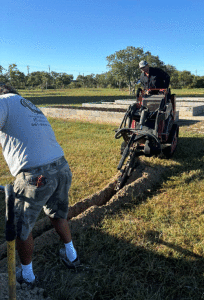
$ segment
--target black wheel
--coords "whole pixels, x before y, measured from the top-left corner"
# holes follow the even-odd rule
[[[167,142],[168,144],[172,144],[171,145],[166,147],[166,148],[163,149],[163,154],[165,157],[166,158],[171,158],[173,155],[176,149],[178,143],[179,127],[177,124],[173,124],[169,137],[168,141]]]

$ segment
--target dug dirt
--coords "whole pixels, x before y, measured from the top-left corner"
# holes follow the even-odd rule
[[[69,212],[68,219],[72,234],[76,234],[80,228],[86,229],[101,222],[107,214],[113,214],[119,211],[121,206],[131,202],[131,198],[140,196],[147,191],[153,190],[160,181],[166,169],[161,167],[152,168],[141,161],[136,171],[134,171],[124,187],[116,193],[114,189],[119,175],[119,173],[101,190],[94,194],[80,201],[69,208]],[[43,251],[44,247],[54,247],[60,243],[60,239],[56,232],[52,227],[49,218],[45,217],[37,222],[33,230],[34,244],[35,244],[33,258],[34,259]],[[7,260],[6,253],[7,245],[5,243],[0,246],[0,268],[1,272],[0,277],[1,286],[0,287],[1,292],[0,299],[7,299],[8,291]],[[35,288],[34,290],[30,290],[24,286],[20,286],[17,282],[17,299],[49,299],[47,292],[42,288]],[[16,254],[17,265],[20,264],[17,252]]]

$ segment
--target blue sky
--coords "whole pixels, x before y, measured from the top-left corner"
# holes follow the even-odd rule
[[[173,0],[169,1],[153,0],[72,0],[17,0],[8,0],[1,3],[0,33],[0,65],[7,69],[9,64],[15,63],[20,71],[27,74],[27,65],[31,72],[38,71],[50,71],[72,73],[75,79],[78,75],[99,74],[108,71],[106,57],[129,46],[138,47],[143,47],[144,51],[150,51],[153,55],[157,55],[164,63],[174,65],[179,71],[186,70],[204,77],[204,0]]]

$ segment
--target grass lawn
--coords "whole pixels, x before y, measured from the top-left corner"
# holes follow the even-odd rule
[[[119,89],[86,88],[79,88],[77,89],[73,89],[51,90],[19,90],[19,93],[24,97],[29,99],[35,104],[40,106],[61,105],[61,104],[68,105],[81,105],[82,103],[93,102],[97,102],[101,101],[110,102],[119,99],[135,99],[135,96],[129,96],[129,92],[128,89],[118,90]],[[172,89],[171,92],[175,94],[179,97],[185,96],[189,96],[204,97],[204,89]]]
[[[147,193],[136,199],[130,197],[128,205],[123,206],[115,215],[107,214],[100,224],[94,225],[87,229],[80,228],[78,233],[73,238],[80,257],[86,267],[84,271],[76,273],[63,268],[59,261],[58,252],[61,245],[56,249],[46,249],[36,260],[35,267],[40,269],[44,266],[45,274],[49,274],[49,281],[47,287],[53,299],[135,299],[139,300],[162,299],[180,300],[189,299],[202,299],[204,292],[204,282],[203,273],[204,235],[203,231],[204,219],[203,201],[204,195],[204,154],[203,123],[199,123],[192,126],[180,128],[180,136],[178,148],[173,159],[167,160],[156,158],[146,158],[147,162],[153,166],[158,165],[166,166],[167,170],[166,175],[160,185],[153,191]],[[114,174],[118,159],[118,149],[112,157],[117,156],[113,165],[110,166],[111,173],[106,173],[109,178]],[[96,165],[91,172],[93,173],[103,165]],[[95,130],[99,125],[92,125]],[[119,144],[115,144],[116,149]]]
[[[59,143],[63,148],[65,156],[69,163],[73,176],[69,197],[70,206],[71,205],[91,194],[104,187],[115,174],[120,155],[119,146],[121,141],[114,139],[115,132],[114,131],[115,126],[105,125],[99,124],[83,123],[72,121],[69,122],[61,120],[48,118],[55,132],[56,137]],[[8,167],[3,157],[2,153],[0,153],[0,185],[5,185],[12,182],[14,179],[10,174]],[[3,197],[0,192],[0,199],[1,203],[0,210],[0,240],[4,238],[3,228],[4,222],[4,210],[5,210]]]
[[[46,287],[52,299],[61,300],[87,300],[112,300],[130,299],[143,300],[193,300],[204,299],[204,258],[204,235],[203,231],[204,219],[203,201],[204,197],[204,123],[200,122],[190,126],[181,126],[178,148],[173,158],[169,160],[154,158],[144,158],[148,164],[165,166],[167,170],[162,182],[154,190],[136,198],[130,197],[128,205],[121,206],[120,210],[115,214],[107,214],[99,225],[91,225],[86,231],[82,226],[77,233],[72,237],[80,258],[86,267],[82,272],[69,271],[61,265],[58,255],[59,249],[63,245],[53,248],[46,247],[43,252],[34,258],[34,267],[36,271],[43,269],[46,282]],[[73,174],[73,180],[70,192],[70,201],[71,205],[105,186],[112,176],[116,175],[118,162],[120,157],[119,150],[121,140],[114,140],[114,130],[115,126],[50,119],[49,120],[55,132],[57,140],[63,148]],[[0,185],[13,181],[2,155],[0,154]],[[5,209],[3,195],[0,194],[0,218],[1,238],[3,241],[3,229]]]
[[[136,96],[129,96],[128,90],[109,89],[95,88],[79,88],[77,89],[73,89],[51,90],[29,90],[31,91],[25,90],[19,90],[19,93],[24,97],[32,101],[34,104],[42,106],[58,105],[62,104],[67,105],[81,105],[82,103],[93,102],[97,102],[102,101],[109,102],[113,101],[117,99],[134,99]]]
[[[56,249],[46,248],[39,256],[34,258],[35,271],[43,268],[49,279],[47,279],[47,289],[53,299],[136,299],[140,300],[155,299],[202,299],[204,292],[203,266],[204,238],[203,228],[204,220],[203,200],[204,196],[204,145],[203,132],[204,124],[200,122],[191,126],[181,127],[179,143],[175,156],[170,160],[164,160],[157,158],[146,158],[147,164],[167,166],[167,173],[160,185],[153,191],[136,199],[130,198],[129,205],[124,206],[114,215],[107,215],[100,224],[91,226],[87,231],[82,227],[73,239],[81,259],[87,267],[84,271],[77,273],[65,269],[59,262],[58,253],[60,246]],[[65,155],[69,162],[73,173],[73,182],[70,192],[70,200],[72,204],[90,194],[103,187],[116,172],[117,164],[119,160],[119,150],[120,140],[114,140],[113,126],[74,122],[53,119],[49,120],[54,129],[57,139],[65,151]],[[1,155],[0,160],[0,179],[2,184],[13,181]],[[4,213],[3,198],[1,196],[1,229],[3,225]]]

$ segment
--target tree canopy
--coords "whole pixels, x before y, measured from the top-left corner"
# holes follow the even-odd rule
[[[108,62],[107,66],[109,67],[112,73],[119,81],[123,81],[127,82],[130,92],[131,90],[131,86],[140,79],[141,72],[139,68],[139,63],[141,60],[145,60],[153,67],[158,67],[163,69],[166,71],[168,71],[163,61],[160,60],[158,56],[153,56],[149,51],[145,52],[144,52],[143,48],[137,47],[139,48],[137,48],[130,46],[126,48],[126,49],[118,51],[111,55],[106,57],[106,58]],[[169,71],[173,69],[175,67],[171,66],[168,66]]]
[[[73,80],[73,75],[65,73],[38,71],[30,73],[26,75],[18,69],[16,64],[10,64],[7,70],[0,66],[0,82],[8,82],[16,88],[18,89],[39,87],[43,89],[51,88],[94,87],[109,87],[118,88],[129,87],[130,93],[132,88],[136,84],[140,77],[141,72],[139,68],[139,62],[142,60],[146,60],[150,66],[160,68],[167,72],[170,76],[170,84],[171,88],[204,88],[204,76],[197,76],[186,70],[182,71],[178,71],[176,67],[165,63],[159,59],[159,56],[153,56],[150,51],[144,52],[143,48],[139,47],[128,46],[126,49],[120,50],[106,57],[107,63],[108,71],[101,74],[79,75],[76,80]]]

